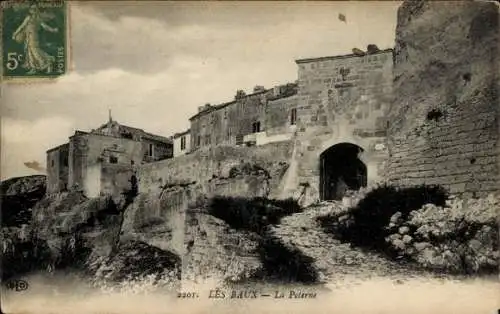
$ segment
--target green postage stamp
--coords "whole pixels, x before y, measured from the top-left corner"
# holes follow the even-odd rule
[[[67,4],[63,1],[10,1],[2,3],[2,65],[4,78],[52,78],[60,76],[66,73],[68,64],[67,21]]]

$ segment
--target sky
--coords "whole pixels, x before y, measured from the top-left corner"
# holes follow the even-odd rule
[[[45,166],[46,150],[66,142],[75,130],[89,131],[108,120],[108,110],[112,110],[113,119],[120,123],[140,128],[166,137],[189,128],[189,118],[197,112],[197,107],[207,103],[216,104],[232,100],[238,88],[250,93],[255,85],[262,85],[267,88],[295,81],[297,77],[296,59],[349,54],[354,47],[365,49],[368,44],[376,44],[380,49],[393,48],[398,2],[154,2],[72,2],[69,21],[71,66],[69,73],[55,81],[35,84],[1,83],[1,160],[0,179],[42,173]],[[346,22],[339,20],[339,13],[346,16]]]

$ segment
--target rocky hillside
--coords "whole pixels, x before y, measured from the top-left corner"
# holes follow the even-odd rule
[[[0,187],[0,192],[2,203],[2,227],[19,226],[30,223],[31,218],[31,208],[45,195],[46,187],[46,177],[42,175],[35,175],[33,176],[14,178],[1,182]]]
[[[34,176],[7,180],[2,185],[2,215],[4,220],[11,223],[2,225],[2,250],[3,254],[2,275],[4,279],[38,273],[50,274],[68,271],[82,275],[84,279],[92,279],[87,283],[97,285],[112,285],[124,280],[137,280],[153,274],[157,280],[175,285],[180,279],[180,258],[178,254],[160,249],[142,241],[131,239],[121,241],[120,237],[123,233],[124,214],[128,208],[133,206],[135,196],[126,195],[118,199],[104,197],[89,199],[79,192],[65,192],[45,197],[45,177]],[[159,269],[150,265],[158,265]]]

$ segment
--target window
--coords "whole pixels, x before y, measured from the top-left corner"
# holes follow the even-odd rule
[[[298,109],[294,108],[292,110],[291,108],[290,119],[290,124],[292,125],[296,125],[297,115],[297,110]]]
[[[63,164],[66,168],[68,165],[68,156],[64,156],[63,159]]]
[[[243,142],[244,136],[242,135],[237,135],[236,138],[236,145],[240,145],[244,143]]]
[[[128,132],[124,132],[123,134],[122,132],[122,137],[128,139],[133,139],[133,137],[132,133]]]
[[[52,158],[51,163],[51,167],[54,167],[54,161]]]
[[[252,125],[252,133],[256,133],[260,132],[260,122],[254,122]]]
[[[201,136],[198,135],[196,139],[196,146],[200,146],[201,144]]]
[[[181,151],[186,149],[186,137],[184,136],[182,136],[181,139],[180,147]]]
[[[339,74],[342,76],[342,80],[344,81],[348,78],[347,77],[350,73],[350,69],[346,68],[342,68],[339,70]]]
[[[211,143],[211,136],[209,135],[205,135],[205,145],[210,145]]]
[[[153,157],[154,153],[154,144],[150,143],[148,149],[148,155],[149,157]]]
[[[109,162],[113,164],[119,163],[118,162],[118,158],[115,156],[110,156],[109,158]]]

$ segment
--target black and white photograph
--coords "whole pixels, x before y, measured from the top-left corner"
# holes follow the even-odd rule
[[[401,1],[9,1],[2,3],[1,152],[0,165],[1,217],[1,314],[194,313],[412,313],[495,314],[500,308],[499,258],[500,170],[500,1],[456,1],[405,0]]]

